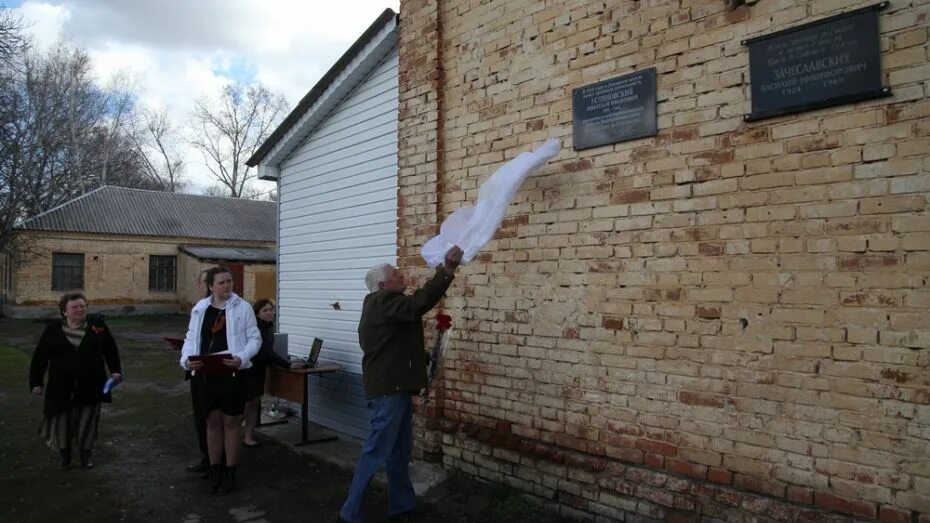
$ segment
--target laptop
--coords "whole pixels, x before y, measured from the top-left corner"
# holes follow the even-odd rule
[[[312,343],[311,348],[306,360],[304,361],[304,365],[308,368],[313,368],[317,365],[319,357],[322,347],[323,340],[315,337]]]

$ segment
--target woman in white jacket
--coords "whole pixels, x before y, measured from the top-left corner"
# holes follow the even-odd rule
[[[233,369],[245,369],[251,366],[250,360],[260,349],[261,338],[251,306],[233,292],[232,274],[227,267],[215,267],[207,271],[206,280],[209,295],[193,307],[189,328],[183,345],[180,364],[186,370],[191,370],[192,386],[197,390],[195,403],[206,415],[207,445],[210,463],[209,475],[212,490],[228,492],[235,488],[235,473],[242,442],[241,427],[245,401],[245,387],[238,374],[208,375],[201,371],[204,362],[188,360],[193,355],[224,354],[223,364]],[[226,466],[221,465],[225,452]]]

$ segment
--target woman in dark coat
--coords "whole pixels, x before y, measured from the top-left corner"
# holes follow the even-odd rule
[[[63,295],[58,304],[63,320],[51,323],[43,331],[32,358],[29,379],[33,395],[45,394],[44,417],[39,431],[50,448],[60,450],[59,468],[64,469],[70,467],[72,443],[77,443],[80,453],[81,465],[86,468],[93,467],[91,454],[97,434],[102,402],[111,402],[111,394],[103,390],[109,377],[118,383],[122,378],[120,360],[116,343],[109,329],[102,319],[87,315],[86,298],[80,292]],[[48,384],[42,383],[48,369]]]
[[[274,320],[276,311],[274,303],[268,299],[260,299],[253,305],[253,309],[261,336],[262,342],[259,352],[252,360],[252,367],[245,372],[246,392],[246,398],[244,436],[243,446],[254,448],[261,444],[254,439],[254,430],[259,420],[261,397],[264,394],[267,364],[271,363],[284,368],[300,368],[300,363],[291,363],[274,352]]]

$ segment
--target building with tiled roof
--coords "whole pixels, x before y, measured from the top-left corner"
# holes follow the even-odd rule
[[[92,310],[116,314],[156,313],[186,311],[199,296],[197,280],[201,271],[216,264],[228,265],[233,271],[237,292],[249,300],[274,296],[277,225],[277,204],[272,202],[171,193],[104,186],[17,224],[15,231],[23,247],[16,255],[11,280],[2,292],[4,315],[18,317],[54,315],[57,300],[64,291],[79,290],[86,294]]]

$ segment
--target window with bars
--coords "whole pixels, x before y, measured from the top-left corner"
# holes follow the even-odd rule
[[[176,291],[177,262],[177,256],[160,256],[152,255],[150,258],[149,281],[149,290],[156,292],[172,292]]]
[[[66,291],[83,289],[84,283],[84,262],[85,255],[82,253],[53,253],[52,258],[52,291]]]

